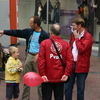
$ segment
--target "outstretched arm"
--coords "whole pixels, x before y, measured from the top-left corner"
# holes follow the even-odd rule
[[[0,30],[0,38],[4,33],[4,31],[2,30]]]

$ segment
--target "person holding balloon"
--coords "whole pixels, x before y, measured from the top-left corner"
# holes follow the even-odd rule
[[[61,28],[60,25],[56,24],[54,24],[51,26],[50,33],[50,39],[45,40],[41,42],[40,46],[40,50],[38,56],[38,68],[40,76],[43,78],[44,82],[42,84],[42,100],[51,100],[52,96],[52,89],[54,92],[54,96],[55,100],[63,100],[64,88],[64,82],[68,82],[67,81],[69,78],[72,72],[72,67],[74,62],[73,57],[69,43],[64,40],[59,36],[61,32]],[[60,55],[60,57],[59,56],[56,50],[54,45],[51,40],[53,40],[57,48]],[[61,61],[62,58],[63,64]],[[61,57],[61,60],[60,58]]]

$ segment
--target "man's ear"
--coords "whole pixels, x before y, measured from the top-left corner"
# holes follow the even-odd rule
[[[36,22],[35,25],[36,26],[38,26]]]
[[[80,23],[78,26],[79,28],[83,26],[81,25]]]
[[[50,38],[52,36],[52,32],[50,30]]]

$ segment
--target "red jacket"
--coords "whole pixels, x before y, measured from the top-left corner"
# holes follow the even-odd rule
[[[85,73],[89,72],[90,60],[91,53],[92,49],[93,39],[90,33],[89,33],[85,30],[84,36],[82,37],[81,38],[81,39],[76,38],[75,40],[73,33],[70,39],[70,44],[72,48],[72,46],[74,41],[76,40],[76,44],[78,51],[78,55],[76,64],[76,68],[75,72],[78,73]]]
[[[40,50],[38,58],[38,66],[39,72],[41,76],[46,75],[50,82],[57,83],[55,82],[60,82],[60,80],[64,74],[68,76],[70,76],[71,72],[72,72],[73,60],[73,56],[72,54],[70,45],[66,41],[62,39],[58,36],[52,36],[51,38],[55,41],[56,41],[58,49],[62,57],[65,64],[66,64],[66,68],[63,67],[61,62],[56,52],[50,39],[47,39],[42,42],[40,46]]]

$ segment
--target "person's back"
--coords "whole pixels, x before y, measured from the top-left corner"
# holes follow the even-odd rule
[[[60,60],[59,61],[59,57],[57,53],[56,52],[55,48],[50,39],[46,39],[48,40],[44,40],[42,43],[42,45],[45,45],[43,46],[44,48],[46,50],[39,53],[44,53],[45,51],[46,57],[45,61],[47,66],[46,66],[47,68],[45,70],[46,73],[45,74],[47,75],[50,82],[57,82],[58,79],[58,83],[59,82],[63,74],[66,73],[64,67],[63,69],[62,64]],[[71,54],[70,50],[71,50],[69,43],[64,40],[58,36],[52,36],[51,39],[53,39],[57,47],[60,54],[63,59],[64,63],[66,63],[66,61],[67,56],[70,56],[70,58],[72,57]],[[67,60],[68,61],[67,64],[68,65],[72,62],[68,59]],[[48,69],[49,67],[49,71]]]
[[[65,81],[67,81],[72,71],[73,59],[72,52],[71,54],[71,49],[69,43],[68,43],[62,39],[61,38],[59,35],[60,35],[61,29],[59,25],[57,24],[55,24],[51,26],[50,37],[51,35],[50,39],[45,40],[41,43],[40,48],[38,59],[38,65],[39,73],[42,77],[43,78],[45,83],[42,83],[42,100],[51,100],[52,91],[53,89],[54,93],[55,100],[63,100],[64,84]],[[57,53],[57,52],[54,45],[52,41],[54,41],[55,44],[57,48],[60,55],[61,56],[59,57]],[[61,61],[60,62],[60,57],[62,58],[62,59],[65,64],[65,65],[64,67]]]

